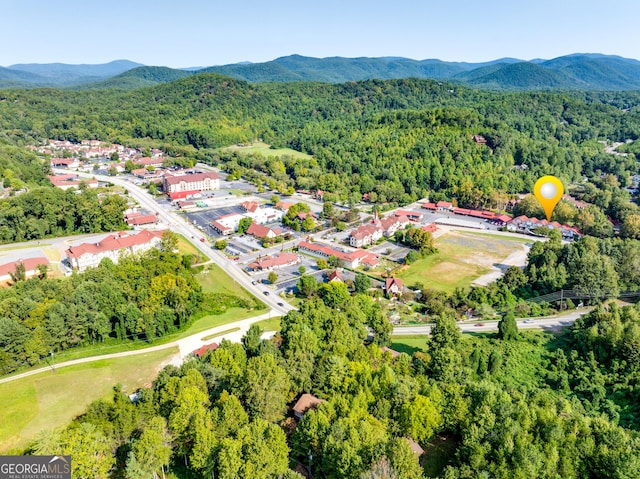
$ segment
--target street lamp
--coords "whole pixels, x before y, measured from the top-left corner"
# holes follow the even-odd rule
[[[50,350],[51,360],[51,367],[54,372],[55,372],[54,358],[54,354],[53,350]]]

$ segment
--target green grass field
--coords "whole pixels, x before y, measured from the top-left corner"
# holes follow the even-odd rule
[[[264,331],[279,331],[281,327],[280,318],[282,318],[278,316],[273,318],[262,320],[255,323]]]
[[[391,339],[392,340],[391,349],[399,352],[403,352],[411,356],[415,352],[419,351],[424,352],[426,349],[427,335],[422,335],[406,336],[392,336]]]
[[[2,404],[2,421],[0,421],[0,452],[19,452],[42,430],[64,427],[76,416],[82,413],[90,402],[98,399],[111,397],[113,385],[121,384],[125,392],[131,392],[151,382],[166,362],[179,351],[176,347],[166,350],[116,359],[104,360],[59,369],[39,374],[0,385],[0,400]]]
[[[184,255],[192,255],[196,258],[195,263],[201,262],[204,259],[202,254],[200,252],[190,241],[180,234],[176,234],[178,238],[177,249],[178,247],[179,254]]]
[[[395,275],[401,278],[406,286],[410,287],[416,284],[421,284],[425,287],[451,292],[455,289],[461,287],[467,287],[476,279],[489,272],[492,264],[498,264],[512,253],[522,250],[523,242],[521,238],[454,231],[439,237],[435,242],[438,252],[421,259],[410,265],[396,270]]]
[[[206,265],[206,269],[196,276],[204,292],[229,294],[246,299],[250,299],[254,298],[249,292],[236,282],[229,276],[218,266],[214,264]]]
[[[280,157],[278,156],[288,155],[294,158],[301,158],[308,159],[312,158],[310,155],[287,148],[272,149],[268,144],[260,142],[255,142],[250,145],[246,146],[231,145],[220,149],[223,151],[228,151],[232,152],[234,151],[240,154],[247,154],[256,153],[265,157],[272,156]]]

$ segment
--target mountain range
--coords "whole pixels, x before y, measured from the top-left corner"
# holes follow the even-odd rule
[[[433,59],[419,61],[401,57],[359,58],[330,57],[318,58],[292,55],[261,63],[246,62],[195,69],[174,69],[166,67],[147,66],[127,60],[119,60],[104,64],[91,65],[47,64],[18,64],[0,68],[0,88],[25,88],[44,87],[94,89],[105,88],[134,89],[169,82],[203,72],[214,72],[250,82],[284,82],[307,81],[338,83],[371,79],[427,78],[487,89],[512,90],[640,90],[640,61],[611,55],[595,54],[572,54],[549,60],[540,59],[525,61],[513,58],[504,58],[482,63],[449,62]]]

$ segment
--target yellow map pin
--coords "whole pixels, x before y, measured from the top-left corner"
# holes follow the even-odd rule
[[[534,195],[538,200],[542,206],[545,212],[547,220],[551,222],[551,217],[554,209],[564,194],[564,190],[562,182],[554,176],[546,175],[537,180],[534,186]]]

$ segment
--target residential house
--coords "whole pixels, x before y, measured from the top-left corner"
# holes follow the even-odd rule
[[[313,395],[308,393],[303,393],[300,397],[296,402],[292,408],[295,417],[300,420],[304,417],[305,413],[311,409],[315,409],[324,401],[318,398]]]
[[[400,356],[400,353],[386,346],[384,346],[380,348],[383,353],[387,353],[387,352],[394,358],[395,358]]]
[[[393,277],[391,278],[386,278],[385,283],[385,291],[387,295],[401,295],[403,290],[402,280],[398,278]]]
[[[477,144],[482,145],[486,145],[487,143],[487,141],[485,137],[476,134],[472,136],[472,140]]]
[[[334,270],[329,274],[327,278],[328,282],[344,282],[344,279],[341,272],[337,270]]]
[[[280,210],[286,213],[288,210],[294,203],[282,201],[279,201],[275,206],[275,208]]]
[[[409,438],[405,438],[411,449],[413,453],[417,455],[419,459],[422,455],[423,455],[425,451],[424,450],[420,445],[413,440]]]
[[[266,226],[255,223],[252,223],[248,228],[246,233],[260,239],[272,239],[282,234],[282,229],[278,227],[274,228],[270,228]]]
[[[422,204],[422,208],[425,209],[431,210],[432,211],[436,211],[437,209],[436,203],[426,202]]]
[[[253,201],[248,201],[241,203],[241,207],[247,212],[251,213],[255,213],[261,205],[257,202]]]
[[[122,254],[137,254],[142,253],[152,248],[160,246],[164,230],[150,231],[152,230],[144,230],[136,233],[131,233],[123,232],[112,234],[96,243],[85,243],[68,248],[66,252],[66,257],[70,265],[81,272],[88,268],[97,266],[103,258],[109,258],[116,264]]]
[[[431,223],[431,224],[426,225],[421,228],[423,232],[428,232],[432,233],[436,232],[437,228],[437,226],[435,223]]]

